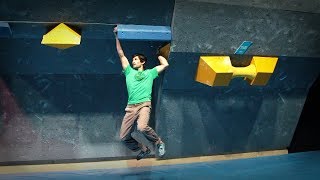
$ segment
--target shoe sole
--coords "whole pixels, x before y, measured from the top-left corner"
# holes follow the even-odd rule
[[[136,158],[136,160],[140,160],[143,159],[148,156],[151,152],[151,150],[147,151],[147,153],[142,157],[140,159]]]

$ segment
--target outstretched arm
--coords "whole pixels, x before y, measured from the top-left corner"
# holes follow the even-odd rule
[[[159,74],[166,69],[169,65],[167,59],[160,55],[159,54],[158,59],[160,63],[160,65],[156,66],[156,68],[158,72],[158,74]]]
[[[125,55],[123,50],[122,49],[120,42],[117,36],[117,27],[115,27],[114,30],[116,41],[116,46],[117,52],[119,56],[122,66],[123,69],[127,69],[126,68],[129,64],[129,62]]]

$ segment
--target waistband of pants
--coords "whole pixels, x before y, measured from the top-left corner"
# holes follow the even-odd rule
[[[144,104],[147,105],[151,105],[151,101],[144,101],[146,102],[142,102],[134,104],[127,104],[127,107],[132,107],[139,106]]]

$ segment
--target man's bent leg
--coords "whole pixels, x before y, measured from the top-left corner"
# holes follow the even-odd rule
[[[134,109],[134,107],[128,106],[125,108],[126,113],[123,119],[120,131],[120,138],[123,143],[130,149],[133,151],[137,151],[141,149],[141,145],[131,136],[131,134],[134,129],[135,120],[137,119],[138,115]]]
[[[141,108],[139,113],[139,117],[137,121],[137,129],[150,141],[157,147],[157,151],[159,156],[161,157],[164,156],[165,152],[165,145],[161,140],[161,139],[152,128],[148,126],[149,118],[150,120],[151,105],[149,106],[145,106]]]
[[[127,136],[122,138],[121,140],[126,146],[127,147],[131,150],[135,152],[141,150],[141,144],[138,143],[131,135],[132,134],[128,134]]]
[[[152,128],[148,126],[148,124],[150,117],[151,107],[149,106],[145,106],[140,109],[139,116],[137,122],[137,130],[143,134],[149,141],[156,145],[160,143],[161,141],[161,139],[160,138]]]

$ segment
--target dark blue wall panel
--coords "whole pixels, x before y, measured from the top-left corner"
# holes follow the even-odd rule
[[[280,93],[276,90],[265,89],[245,88],[238,87],[231,91],[231,87],[221,89],[209,88],[205,90],[191,91],[169,90],[164,90],[161,96],[161,100],[160,113],[156,115],[157,130],[167,144],[167,153],[166,158],[173,158],[217,154],[224,154],[246,152],[280,149],[285,149],[289,146],[305,101],[305,97],[307,93],[307,89],[301,89],[291,90],[284,93]]]
[[[1,74],[62,74],[79,74],[83,73],[88,74],[117,74],[121,73],[121,67],[119,58],[115,46],[115,39],[104,40],[92,39],[84,39],[79,46],[76,46],[65,50],[61,50],[41,44],[41,39],[0,39],[0,53],[1,57],[0,68]],[[123,50],[131,63],[133,53],[144,53],[149,59],[147,66],[148,68],[152,67],[158,63],[156,52],[157,47],[162,43],[149,41],[144,42],[130,41],[122,41]]]
[[[95,160],[133,157],[135,154],[129,151],[121,142],[119,136],[119,132],[127,101],[127,95],[124,75],[90,75],[86,74],[58,75],[47,75],[40,74],[36,75],[8,75],[0,77],[0,147],[0,162],[12,163],[24,161],[36,162],[40,161],[48,163],[55,161],[67,160],[75,161],[87,159]],[[150,125],[154,126],[154,112],[150,120]],[[158,86],[156,80],[155,88]]]
[[[0,3],[0,21],[23,21],[46,22],[76,22],[89,23],[136,24],[161,25],[171,25],[171,21],[174,2],[173,0],[154,1],[142,0],[129,1],[127,0],[88,0],[66,1],[58,1],[56,0],[50,1],[32,0],[21,2],[22,1],[2,0]]]

